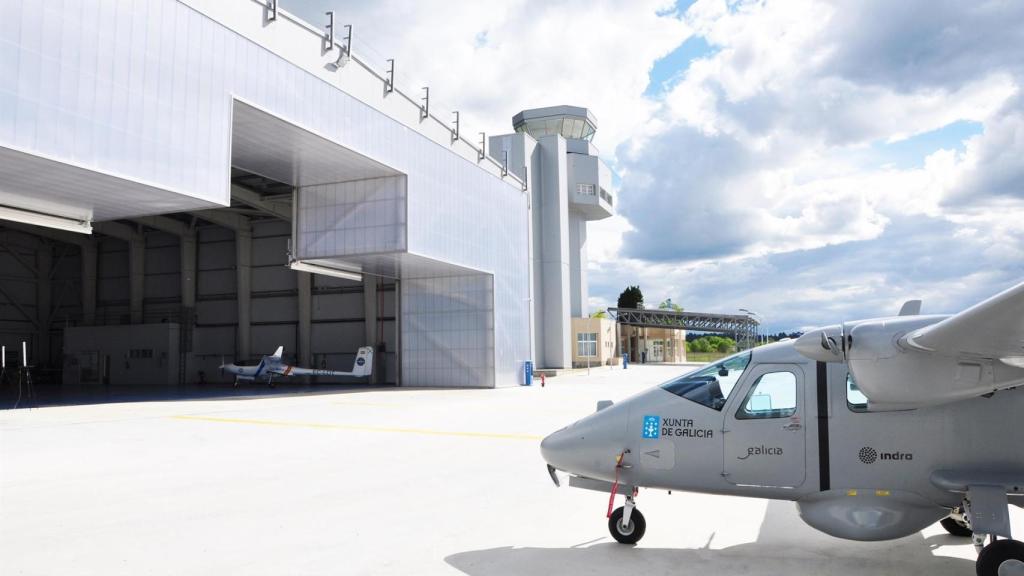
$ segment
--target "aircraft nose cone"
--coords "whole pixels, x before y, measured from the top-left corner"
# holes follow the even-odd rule
[[[602,411],[547,436],[541,443],[540,449],[543,459],[554,468],[575,474],[592,478],[610,480],[614,480],[616,457],[628,448],[625,434],[626,410],[617,409],[613,407]]]
[[[565,466],[570,460],[573,449],[571,440],[572,436],[566,427],[549,435],[542,440],[540,448],[543,459],[553,467],[565,470]]]

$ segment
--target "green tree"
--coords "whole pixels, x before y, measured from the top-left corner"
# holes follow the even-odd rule
[[[638,285],[632,285],[634,286],[629,286],[618,296],[617,307],[621,308],[636,309],[642,308],[643,304],[643,295]]]
[[[698,353],[728,353],[736,350],[736,344],[734,340],[730,338],[711,335],[709,336],[703,336],[687,343],[687,351]]]
[[[673,302],[672,302],[671,298],[668,298],[659,304],[659,309],[665,310],[669,310],[677,312],[683,312],[683,307]]]
[[[606,310],[602,309],[594,312],[590,314],[590,318],[607,318],[607,314]]]

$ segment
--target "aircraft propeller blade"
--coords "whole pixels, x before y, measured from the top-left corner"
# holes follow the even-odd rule
[[[848,334],[847,329],[846,322],[842,322],[840,325],[841,346],[840,346],[844,362],[848,362],[848,353],[850,344],[852,344],[852,340]]]

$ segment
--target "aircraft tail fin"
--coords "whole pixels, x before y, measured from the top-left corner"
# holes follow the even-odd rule
[[[913,316],[920,315],[921,312],[922,300],[907,300],[902,306],[898,314],[900,316]]]
[[[284,345],[278,347],[272,356],[273,358],[277,358],[279,359],[282,357],[284,349]]]
[[[373,346],[359,347],[354,363],[352,373],[353,376],[361,377],[371,375],[373,367]]]

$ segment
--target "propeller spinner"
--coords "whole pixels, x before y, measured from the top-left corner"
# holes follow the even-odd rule
[[[845,323],[816,329],[808,332],[796,340],[794,344],[796,350],[805,356],[814,360],[824,362],[846,362],[850,341],[847,332]]]

